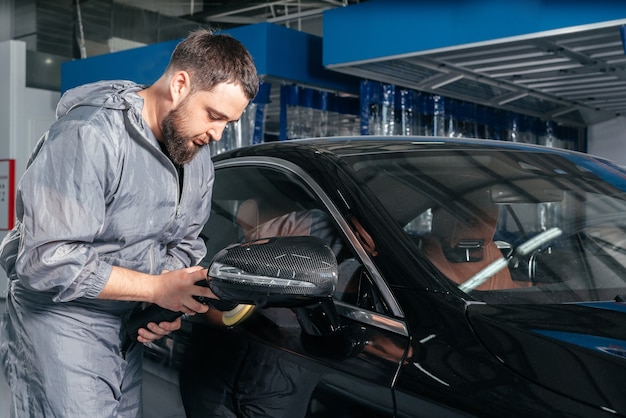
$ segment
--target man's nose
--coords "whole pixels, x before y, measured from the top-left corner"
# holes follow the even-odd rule
[[[209,142],[211,140],[217,141],[221,140],[224,131],[227,125],[227,122],[213,122],[207,131],[207,134],[209,138]]]

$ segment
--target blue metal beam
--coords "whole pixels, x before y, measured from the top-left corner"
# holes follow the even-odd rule
[[[261,23],[222,31],[233,36],[245,45],[253,56],[259,75],[336,91],[357,94],[359,87],[359,79],[325,69],[322,65],[322,38],[269,23]],[[61,75],[61,87],[62,93],[70,88],[93,81],[112,79],[127,79],[148,85],[156,81],[165,69],[174,48],[180,40],[175,40],[133,49],[71,61],[62,64]]]
[[[611,21],[626,18],[626,0],[436,0],[370,0],[363,3],[342,8],[336,8],[324,12],[323,66],[331,67],[443,48],[589,24]]]

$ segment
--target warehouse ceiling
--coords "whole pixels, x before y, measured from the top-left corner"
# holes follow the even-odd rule
[[[146,2],[140,7],[157,11],[165,14],[171,9],[173,4],[180,4],[188,13],[175,12],[176,16],[181,18],[222,27],[228,27],[252,24],[262,22],[267,22],[286,25],[295,29],[300,29],[310,20],[314,24],[306,26],[316,34],[321,35],[321,16],[324,11],[337,7],[341,7],[362,2],[357,0],[284,0],[274,1],[236,0],[214,1],[210,0],[200,1],[173,1],[161,0],[154,2]],[[143,2],[134,0],[116,0],[129,5],[136,5]]]
[[[577,126],[584,126],[626,114],[626,59],[619,29],[626,21],[616,21],[565,29],[432,51],[420,51],[402,56],[336,66],[334,70],[432,93],[518,112]],[[60,88],[60,62],[181,38],[200,25],[223,29],[263,22],[271,22],[316,35],[322,36],[322,13],[330,9],[360,3],[367,0],[221,0],[11,0],[14,8],[14,39],[26,40],[28,52],[27,79],[30,86],[56,90]]]
[[[342,7],[366,1],[364,0],[230,0],[217,1],[213,0],[181,0],[177,1],[163,0],[115,0],[115,3],[124,4],[128,6],[160,13],[161,14],[203,24],[222,29],[264,22],[274,23],[321,36],[321,23],[322,13],[327,10],[338,7]]]
[[[87,57],[111,51],[110,40],[114,39],[128,41],[128,47],[183,38],[190,30],[200,26],[223,29],[263,22],[269,22],[321,36],[322,24],[322,13],[327,10],[364,2],[365,0],[232,0],[72,0],[7,0],[12,2],[14,14],[14,38],[30,41],[36,37],[37,44],[29,45],[29,49],[78,58],[76,54],[81,43],[85,43]],[[95,48],[99,42],[107,47]]]
[[[12,28],[13,38],[27,43],[27,81],[30,86],[55,90],[60,89],[60,64],[67,60],[88,57],[181,38],[200,26],[221,30],[254,23],[269,22],[320,36],[322,31],[322,13],[329,9],[361,3],[367,0],[221,0],[42,0],[0,0],[10,2],[13,10]]]

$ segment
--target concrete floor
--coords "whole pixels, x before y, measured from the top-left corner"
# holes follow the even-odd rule
[[[161,368],[147,360],[144,363],[144,418],[184,418],[185,416],[178,389],[177,376],[174,370]],[[9,410],[10,390],[4,378],[4,373],[0,371],[0,418],[9,418]],[[0,297],[0,313],[4,313],[5,309],[5,299]]]

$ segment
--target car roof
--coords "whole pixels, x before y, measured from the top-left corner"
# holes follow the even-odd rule
[[[235,157],[252,156],[268,156],[291,160],[296,158],[300,161],[303,154],[331,154],[338,158],[350,155],[356,155],[375,154],[391,152],[403,152],[421,150],[448,150],[475,149],[502,149],[534,151],[585,155],[589,158],[589,155],[576,152],[530,144],[493,140],[435,137],[403,136],[353,136],[349,137],[336,137],[274,141],[245,147],[225,152],[214,157],[214,162]],[[290,148],[294,152],[289,152]]]

